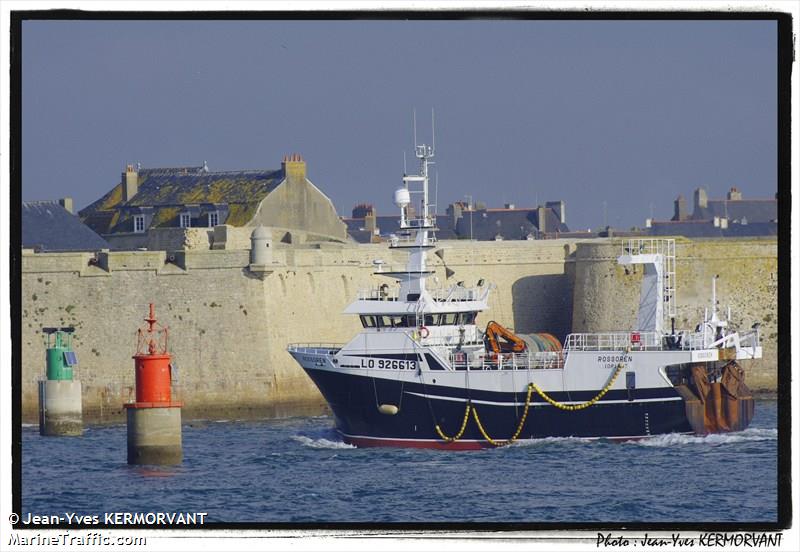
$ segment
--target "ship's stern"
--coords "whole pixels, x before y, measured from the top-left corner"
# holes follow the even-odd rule
[[[744,371],[734,359],[724,364],[705,364],[701,363],[687,366],[682,370],[682,381],[674,386],[684,400],[687,418],[694,432],[701,435],[712,433],[721,433],[745,430],[750,424],[754,414],[755,402],[751,391],[744,381]]]

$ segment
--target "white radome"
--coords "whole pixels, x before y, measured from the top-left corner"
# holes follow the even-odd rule
[[[408,206],[411,202],[409,190],[403,187],[396,190],[394,194],[394,201],[395,205],[401,208]]]

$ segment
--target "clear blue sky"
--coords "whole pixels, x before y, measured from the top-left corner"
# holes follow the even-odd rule
[[[156,22],[27,21],[23,23],[23,201],[72,196],[78,209],[95,200],[117,183],[126,163],[141,162],[144,167],[209,164],[210,169],[279,168],[282,155],[297,151],[307,159],[309,178],[332,198],[340,214],[348,215],[356,202],[372,202],[381,214],[393,214],[392,192],[401,182],[404,150],[412,162],[411,112],[416,107],[419,137],[428,137],[430,109],[435,107],[439,211],[467,194],[494,207],[510,201],[521,207],[563,198],[569,225],[573,229],[602,226],[604,201],[609,225],[623,228],[644,223],[652,210],[657,219],[669,219],[674,198],[703,185],[714,198],[736,185],[746,197],[772,197],[777,190],[776,21],[572,21],[468,20],[462,21],[212,21]]]

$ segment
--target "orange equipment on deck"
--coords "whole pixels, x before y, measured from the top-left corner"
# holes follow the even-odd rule
[[[511,331],[494,321],[490,321],[487,325],[485,332],[484,339],[488,350],[497,354],[502,353],[521,353],[527,351],[527,345],[523,339],[515,335]]]

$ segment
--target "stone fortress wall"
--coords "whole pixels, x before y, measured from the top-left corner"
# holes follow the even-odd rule
[[[24,250],[22,258],[22,412],[24,422],[37,420],[37,382],[45,372],[42,326],[75,325],[76,377],[83,383],[84,419],[90,423],[123,420],[122,404],[133,400],[135,332],[141,326],[150,302],[155,303],[158,320],[170,328],[170,347],[178,374],[176,388],[187,418],[234,418],[289,415],[324,411],[324,401],[312,383],[285,350],[289,342],[346,342],[361,328],[357,317],[340,314],[359,289],[392,281],[374,274],[373,259],[383,259],[385,268],[403,266],[406,254],[380,245],[307,244],[292,246],[274,243],[272,264],[264,271],[250,265],[248,249],[35,254]],[[624,330],[634,327],[641,272],[627,274],[614,262],[621,248],[620,240],[543,240],[494,242],[443,241],[444,263],[456,273],[446,284],[462,281],[469,287],[482,278],[497,285],[490,298],[490,309],[479,316],[479,325],[493,319],[521,333],[548,331],[562,338],[570,331]],[[761,320],[765,359],[748,365],[748,382],[754,389],[775,390],[777,383],[777,246],[775,240],[735,240],[678,241],[678,327],[694,327],[708,301],[711,275],[719,273],[718,296],[722,310],[730,302],[735,322],[744,329]],[[435,254],[428,257],[441,285],[445,285],[444,264]]]

